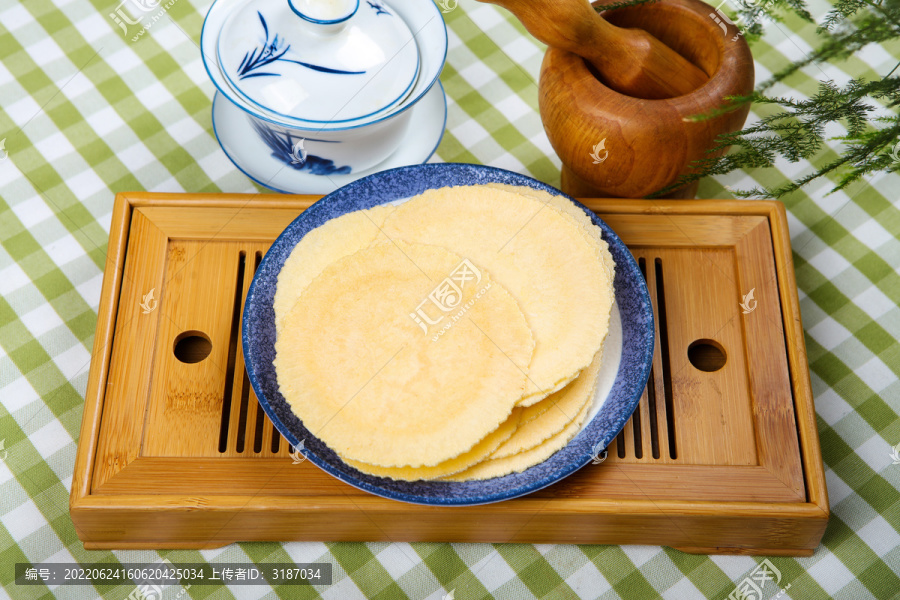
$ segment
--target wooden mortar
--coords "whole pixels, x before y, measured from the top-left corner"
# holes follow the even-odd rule
[[[561,190],[575,197],[644,197],[672,184],[690,169],[690,163],[707,156],[718,156],[706,152],[715,145],[718,135],[739,130],[747,119],[749,104],[706,121],[691,122],[691,116],[708,114],[727,104],[725,97],[750,94],[754,84],[754,66],[749,47],[732,24],[724,35],[713,8],[699,0],[660,0],[655,3],[604,13],[606,19],[617,26],[643,29],[652,34],[710,75],[709,81],[689,94],[660,100],[649,100],[623,95],[606,86],[580,56],[548,46],[541,68],[539,84],[539,103],[542,120],[550,142],[563,162]],[[694,197],[697,187],[696,182],[667,197]]]

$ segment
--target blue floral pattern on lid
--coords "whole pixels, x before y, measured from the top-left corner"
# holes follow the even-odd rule
[[[395,17],[384,0],[371,0],[360,10],[360,0],[247,0],[236,6],[222,23],[217,36],[215,53],[220,71],[234,92],[277,120],[282,117],[313,123],[333,123],[354,121],[389,111],[404,100],[416,84],[420,67],[418,41],[404,20]]]
[[[623,428],[637,405],[648,380],[654,345],[654,317],[646,285],[634,257],[618,236],[590,210],[573,200],[601,230],[617,265],[614,284],[617,308],[621,318],[621,356],[611,389],[599,411],[565,447],[545,461],[522,472],[482,481],[458,482],[428,481],[398,481],[364,474],[345,464],[335,453],[312,434],[294,414],[279,391],[273,363],[275,336],[273,301],[278,274],[297,242],[309,231],[345,213],[411,197],[432,188],[499,182],[561,194],[559,190],[529,177],[500,169],[478,165],[445,163],[403,167],[379,172],[346,185],[315,203],[287,227],[266,253],[255,275],[246,299],[243,318],[242,345],[249,379],[263,409],[291,445],[305,448],[304,454],[316,465],[346,483],[380,496],[413,503],[449,506],[477,505],[518,497],[551,485],[590,463],[599,449],[605,448]]]
[[[392,13],[387,10],[384,5],[379,2],[371,0],[366,0],[369,6],[376,11],[376,15],[383,15],[381,14],[392,16]]]
[[[269,42],[269,30],[264,16],[258,11],[257,12],[265,37],[262,47],[257,47],[246,53],[237,70],[239,79],[250,77],[273,76],[282,76],[277,72],[255,72],[259,69],[280,60],[297,64],[319,72],[339,74],[351,74],[356,75],[365,73],[365,71],[347,71],[290,59],[285,57],[290,49],[290,45],[285,43],[277,34]]]

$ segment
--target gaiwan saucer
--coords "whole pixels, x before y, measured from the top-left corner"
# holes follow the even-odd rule
[[[213,101],[212,120],[215,135],[225,154],[239,170],[260,185],[282,193],[326,195],[348,183],[382,170],[425,163],[433,154],[442,138],[446,124],[447,112],[446,96],[439,81],[411,110],[412,114],[405,138],[395,152],[374,167],[356,172],[344,173],[316,167],[309,159],[300,161],[271,144],[277,141],[266,142],[254,128],[248,115],[217,92]]]

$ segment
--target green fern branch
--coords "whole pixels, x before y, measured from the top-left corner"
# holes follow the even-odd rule
[[[728,153],[718,158],[705,158],[694,164],[695,171],[654,195],[658,196],[709,175],[722,175],[738,169],[772,168],[779,158],[794,162],[813,159],[828,147],[828,142],[839,142],[843,147],[840,155],[804,177],[773,189],[757,188],[734,192],[739,197],[782,197],[821,177],[832,176],[836,182],[831,192],[845,188],[854,182],[878,173],[900,171],[899,151],[900,119],[897,108],[900,103],[900,78],[893,76],[894,70],[879,80],[854,79],[840,87],[829,81],[821,82],[816,93],[807,99],[767,96],[764,92],[806,66],[847,58],[871,43],[882,43],[900,38],[900,0],[838,0],[817,29],[822,41],[818,48],[803,59],[776,73],[750,96],[730,99],[731,104],[725,111],[749,102],[776,107],[777,111],[741,131],[720,137],[711,154],[731,148]],[[762,21],[761,14],[777,19],[781,10],[791,10],[807,20],[812,20],[801,0],[780,0],[771,3],[751,5],[744,22],[758,24]],[[827,138],[825,132],[828,124],[838,123],[846,129],[846,135]],[[720,112],[697,118],[711,118]],[[886,110],[889,116],[877,116]]]

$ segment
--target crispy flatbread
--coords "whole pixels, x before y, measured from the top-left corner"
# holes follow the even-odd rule
[[[505,441],[510,438],[517,429],[522,410],[521,408],[515,408],[509,418],[485,438],[479,442],[470,450],[454,458],[432,467],[381,467],[341,457],[348,464],[367,474],[399,480],[409,481],[434,479],[460,472],[471,466],[480,462],[488,457]]]
[[[444,480],[453,481],[483,480],[523,471],[528,468],[545,461],[562,448],[579,432],[592,404],[590,401],[581,410],[574,420],[569,423],[565,428],[534,448],[503,458],[485,460],[462,472],[443,478]]]
[[[386,240],[379,232],[386,216],[396,208],[391,205],[381,205],[369,209],[347,213],[331,220],[310,231],[298,242],[285,262],[279,274],[274,299],[276,334],[281,332],[283,319],[295,304],[303,291],[326,267],[339,259],[354,253],[370,245],[378,239]]]
[[[589,366],[570,384],[533,406],[523,409],[526,412],[544,403],[550,404],[537,417],[519,425],[514,434],[496,449],[490,458],[503,458],[535,447],[562,430],[577,417],[583,407],[592,400],[601,363],[601,352],[598,352]]]
[[[285,318],[281,334],[277,336],[275,365],[281,393],[307,428],[333,450],[348,459],[386,467],[432,467],[467,452],[505,421],[522,395],[534,348],[532,335],[516,300],[484,269],[441,247],[395,241],[376,244],[331,263],[308,285]]]
[[[527,186],[517,186],[501,183],[491,182],[484,186],[524,195],[544,203],[570,217],[579,225],[581,233],[595,245],[595,249],[605,268],[610,282],[614,282],[615,274],[615,264],[609,249],[608,243],[602,238],[602,230],[594,224],[584,210],[574,204],[567,198],[561,195],[554,195],[542,190],[538,190]],[[613,298],[610,302],[614,302],[614,290],[610,286],[610,293]]]
[[[608,271],[597,258],[597,245],[590,242],[575,219],[530,196],[485,186],[469,186],[430,190],[397,207],[385,220],[382,231],[391,239],[439,245],[453,250],[487,271],[517,299],[534,334],[535,349],[526,387],[518,405],[530,406],[565,386],[588,366],[599,349],[608,330],[608,317],[612,301]]]

